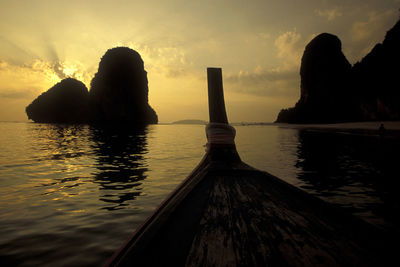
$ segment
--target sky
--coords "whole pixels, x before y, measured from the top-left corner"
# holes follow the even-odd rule
[[[160,122],[170,122],[183,119],[195,119],[208,120],[206,67],[222,67],[225,99],[229,122],[273,122],[280,110],[294,105],[300,97],[300,61],[306,44],[315,36],[324,32],[335,34],[341,39],[343,52],[351,64],[361,60],[376,43],[382,42],[386,33],[400,17],[400,0],[195,0],[145,0],[98,0],[94,1],[80,0],[0,0],[0,121],[28,121],[24,108],[41,94],[66,77],[74,77],[84,82],[90,91],[90,82],[97,70],[100,59],[108,49],[119,46],[127,46],[139,52],[143,59],[149,82],[149,102],[158,114]]]

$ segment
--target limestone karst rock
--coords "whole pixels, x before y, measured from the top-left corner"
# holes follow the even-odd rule
[[[90,97],[93,107],[95,122],[125,122],[143,124],[149,124],[157,123],[158,118],[155,112],[148,103],[148,86],[147,73],[144,69],[144,63],[138,52],[126,47],[117,47],[108,50],[100,61],[98,70],[91,82]]]
[[[279,113],[277,121],[282,122],[312,123],[315,122],[332,122],[340,118],[344,119],[349,106],[347,93],[348,91],[348,80],[351,69],[351,65],[347,60],[342,52],[341,46],[341,42],[337,36],[327,33],[322,33],[314,38],[306,47],[302,56],[300,72],[301,80],[301,95],[299,100],[294,108],[284,109]],[[338,106],[338,103],[346,103],[345,105]]]
[[[328,33],[324,33],[315,37],[306,47],[302,58],[300,71],[301,81],[301,97],[296,107],[302,111],[300,119],[303,122],[328,122],[337,120],[339,118],[344,118],[347,110],[344,105],[338,106],[338,103],[343,103],[347,98],[348,80],[351,69],[351,65],[347,60],[342,52],[341,42],[337,36]]]
[[[356,92],[360,97],[359,105],[361,112],[361,118],[364,120],[400,120],[400,28],[400,19],[391,30],[388,31],[383,42],[378,44],[359,62],[354,65],[352,71],[352,86],[358,91]]]
[[[302,59],[300,72],[301,78],[301,96],[294,108],[282,109],[277,118],[276,122],[300,123],[328,123],[350,121],[387,120],[400,120],[400,112],[400,21],[398,21],[392,29],[388,31],[383,42],[377,45],[359,62],[352,67],[342,53],[340,40],[334,35],[324,33],[317,36],[306,46]]]
[[[89,121],[91,116],[88,90],[82,82],[72,78],[66,78],[36,98],[31,104],[26,107],[27,117],[35,122],[50,123],[54,122],[63,123],[85,123]]]
[[[128,123],[131,125],[138,125],[153,124],[158,122],[158,116],[148,103],[148,86],[147,73],[144,69],[144,64],[139,54],[135,51],[126,47],[117,47],[108,50],[102,58],[97,72],[92,80],[90,93],[82,82],[72,78],[68,78],[63,80],[41,95],[25,108],[28,118],[36,122],[61,123]]]

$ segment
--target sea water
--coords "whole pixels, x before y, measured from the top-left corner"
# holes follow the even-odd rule
[[[76,125],[0,122],[0,260],[2,266],[97,266],[103,264],[127,239],[143,221],[165,198],[198,164],[205,153],[205,127],[201,125],[153,125],[143,128],[121,127],[97,127],[85,125]],[[330,132],[319,132],[269,125],[265,126],[236,126],[237,134],[236,139],[237,149],[243,161],[252,166],[270,173],[293,185],[341,208],[381,228],[397,228],[399,220],[398,174],[400,141],[396,138],[384,138],[372,135],[339,134]]]

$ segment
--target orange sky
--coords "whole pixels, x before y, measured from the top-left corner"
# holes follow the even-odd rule
[[[139,52],[143,58],[148,75],[150,103],[158,113],[160,122],[169,122],[182,119],[208,119],[207,100],[206,67],[222,67],[228,116],[232,122],[249,121],[273,121],[281,108],[293,106],[299,97],[299,66],[304,47],[316,34],[327,32],[337,35],[341,39],[344,53],[352,64],[361,59],[378,42],[382,41],[386,32],[399,18],[400,0],[361,0],[347,1],[309,0],[305,1],[259,0],[216,0],[190,1],[186,0],[154,1],[114,0],[80,1],[26,0],[17,1],[1,0],[0,5],[0,121],[26,121],[25,108],[33,99],[65,77],[74,77],[84,82],[89,88],[91,79],[96,71],[100,59],[107,49],[117,46],[128,46]]]

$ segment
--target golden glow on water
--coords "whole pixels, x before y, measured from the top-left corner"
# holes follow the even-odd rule
[[[84,213],[87,211],[84,209],[79,209],[81,210],[76,210],[70,211],[73,213]]]
[[[79,262],[88,255],[93,255],[86,265],[98,265],[104,261],[196,166],[205,153],[205,127],[201,125],[152,125],[144,129],[102,129],[84,125],[74,126],[51,124],[17,123],[0,123],[0,246],[4,244],[22,260],[38,260],[40,255],[46,255],[46,261],[57,265],[69,255],[74,255]],[[301,134],[299,130],[274,126],[237,126],[236,145],[242,160],[253,166],[271,173],[326,200],[350,209],[364,218],[378,224],[384,220],[372,211],[378,207],[385,207],[379,187],[373,187],[372,178],[380,175],[376,166],[348,153],[348,147],[360,139],[347,141],[333,136],[328,139],[323,135],[312,136]],[[326,158],[329,163],[337,159],[335,171],[344,173],[345,178],[333,173],[322,180],[317,179],[321,174],[318,168]],[[367,142],[363,145],[371,145],[366,151],[375,149],[373,143]],[[39,243],[43,246],[32,246],[30,242]],[[327,144],[321,147],[320,142],[327,140]],[[59,250],[62,255],[52,253]],[[318,154],[318,159],[311,155]]]

